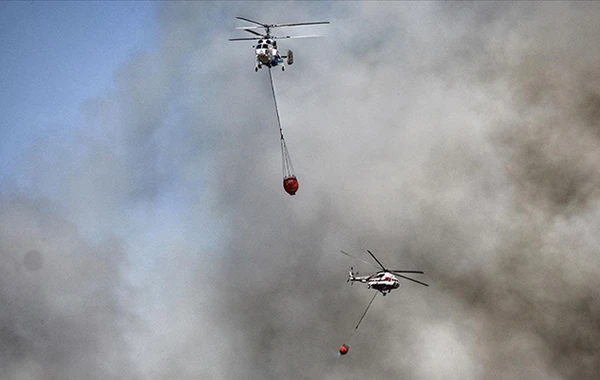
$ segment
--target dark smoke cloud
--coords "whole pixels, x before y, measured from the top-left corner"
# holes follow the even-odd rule
[[[597,57],[594,42],[598,7],[574,4],[514,5],[464,3],[440,6],[358,5],[351,22],[358,26],[370,20],[414,20],[386,32],[390,39],[365,40],[360,51],[335,52],[335,71],[304,73],[319,83],[315,96],[298,97],[298,83],[279,91],[288,134],[293,157],[307,168],[300,177],[301,189],[295,199],[286,199],[279,189],[248,188],[221,196],[221,205],[232,212],[227,271],[231,278],[220,307],[229,328],[246,332],[235,341],[244,353],[241,363],[250,378],[336,378],[378,375],[414,378],[523,378],[592,379],[598,371],[598,306],[593,295],[598,285],[597,241],[591,232],[597,230],[598,142],[594,107]],[[351,248],[358,252],[371,247],[389,264],[425,268],[433,287],[426,290],[405,285],[405,294],[379,301],[352,342],[351,354],[342,361],[333,355],[336,347],[346,341],[369,296],[355,288],[351,293],[342,286],[344,261],[335,257],[338,250]],[[245,157],[239,173],[250,182],[265,175],[266,160],[257,154]],[[236,157],[228,156],[222,166],[235,171]],[[336,33],[351,21],[337,19]],[[414,46],[409,54],[395,47]]]

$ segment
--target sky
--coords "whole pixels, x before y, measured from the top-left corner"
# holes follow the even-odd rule
[[[599,237],[600,136],[599,5],[589,2],[4,2],[0,5],[0,260],[0,368],[5,379],[328,379],[384,377],[414,379],[595,379],[600,369]],[[280,50],[293,49],[295,61],[285,72],[273,70],[283,130],[301,188],[292,198],[283,191],[277,126],[266,69],[255,74],[252,42],[228,42],[243,35],[236,15],[270,23],[330,21],[331,25],[289,29],[284,34],[326,34],[324,38],[280,41]],[[428,289],[404,280],[399,290],[376,299],[358,331],[353,329],[373,293],[362,285],[345,283],[350,265],[364,273],[372,269],[339,253],[340,249],[367,259],[368,248],[387,266],[423,270]],[[341,358],[336,350],[345,342],[351,349]]]

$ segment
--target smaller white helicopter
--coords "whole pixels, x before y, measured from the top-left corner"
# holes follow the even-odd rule
[[[321,37],[321,35],[289,36],[271,36],[270,32],[271,28],[284,27],[292,27],[314,25],[329,24],[329,22],[311,22],[295,23],[273,24],[265,24],[241,17],[235,17],[238,19],[258,25],[259,26],[239,27],[235,29],[242,29],[258,37],[235,38],[229,39],[230,41],[251,40],[257,40],[256,45],[252,47],[255,48],[255,55],[256,59],[255,68],[256,73],[263,65],[269,68],[280,65],[282,70],[285,70],[284,58],[287,58],[288,65],[294,64],[293,51],[288,50],[286,55],[281,55],[278,50],[276,39],[304,38]],[[265,34],[259,33],[251,29],[264,28]]]
[[[381,270],[374,274],[359,276],[359,272],[354,273],[352,267],[348,274],[347,282],[359,282],[367,284],[367,288],[376,290],[382,293],[384,296],[400,286],[398,277],[412,281],[425,286],[429,286],[428,284],[403,275],[401,274],[423,274],[423,271],[411,270],[390,270],[384,267],[371,251],[367,250],[370,255],[377,263],[381,269]],[[374,264],[360,259],[343,251],[339,252],[360,261],[374,266]]]

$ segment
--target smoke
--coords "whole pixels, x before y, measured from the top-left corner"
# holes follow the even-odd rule
[[[160,37],[155,47],[137,52],[115,75],[115,91],[89,100],[81,107],[89,125],[61,143],[43,138],[22,171],[34,190],[52,199],[50,206],[38,197],[2,198],[2,305],[0,344],[3,351],[2,366],[12,378],[266,379],[333,379],[380,376],[416,379],[593,379],[600,369],[600,306],[595,296],[600,270],[597,252],[600,134],[599,123],[598,6],[592,3],[293,3],[167,3],[159,8]],[[327,38],[280,41],[280,48],[294,50],[295,63],[284,73],[273,71],[284,132],[301,188],[293,198],[283,192],[277,127],[266,72],[255,73],[251,43],[226,41],[237,35],[235,15],[266,22],[331,21],[331,26],[293,30],[294,34],[327,34]],[[387,267],[424,270],[429,289],[404,280],[400,289],[376,300],[358,330],[353,330],[372,293],[363,286],[344,283],[350,265],[365,273],[370,269],[338,253],[340,249],[359,255],[369,248]],[[343,342],[350,346],[349,354],[340,358],[336,351]]]
[[[122,246],[117,242],[107,242],[97,246],[92,246],[83,241],[75,227],[63,219],[47,202],[11,197],[0,202],[1,247],[0,284],[0,366],[5,379],[68,379],[85,378],[128,379],[135,378],[123,333],[135,319],[125,307],[130,288],[122,281],[122,274],[127,268]]]
[[[235,344],[243,349],[242,365],[250,378],[336,378],[378,375],[415,378],[554,378],[558,379],[593,378],[598,370],[598,305],[592,296],[598,285],[597,237],[598,159],[599,150],[595,105],[597,48],[594,44],[596,7],[577,4],[543,5],[459,4],[453,5],[357,5],[348,19],[332,19],[335,31],[324,49],[320,40],[310,47],[329,59],[327,66],[314,61],[310,70],[276,78],[284,127],[302,188],[294,199],[287,199],[275,186],[223,194],[220,205],[232,212],[227,271],[231,279],[221,305],[229,328],[246,332]],[[433,286],[427,290],[407,284],[391,297],[378,300],[360,330],[352,336],[350,355],[340,360],[332,352],[350,337],[352,327],[369,298],[363,289],[343,289],[343,269],[353,264],[336,257],[339,248],[359,252],[372,248],[387,265],[423,268]],[[265,175],[265,159],[258,154],[244,157],[243,178],[250,182]],[[296,74],[311,78],[311,84],[289,83]],[[351,26],[377,24],[369,33]],[[232,170],[230,155],[222,164]],[[223,180],[217,187],[229,187]]]

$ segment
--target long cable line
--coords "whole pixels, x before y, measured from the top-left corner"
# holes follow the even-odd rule
[[[282,169],[284,180],[284,188],[289,195],[294,195],[298,188],[298,181],[294,174],[294,170],[289,153],[284,137],[282,128],[280,115],[278,107],[271,68],[269,66],[269,76],[272,93],[280,135],[280,140],[282,159]]]
[[[269,76],[272,93],[277,118],[278,128],[279,126],[280,135],[282,140],[284,139],[281,124],[280,116],[276,99],[276,95],[274,85],[273,79],[271,71],[271,69],[269,66]]]
[[[369,303],[367,307],[361,317],[358,323],[355,328],[355,330],[357,330],[361,323],[368,311],[371,305],[378,293],[379,292],[375,292],[375,293]]]

